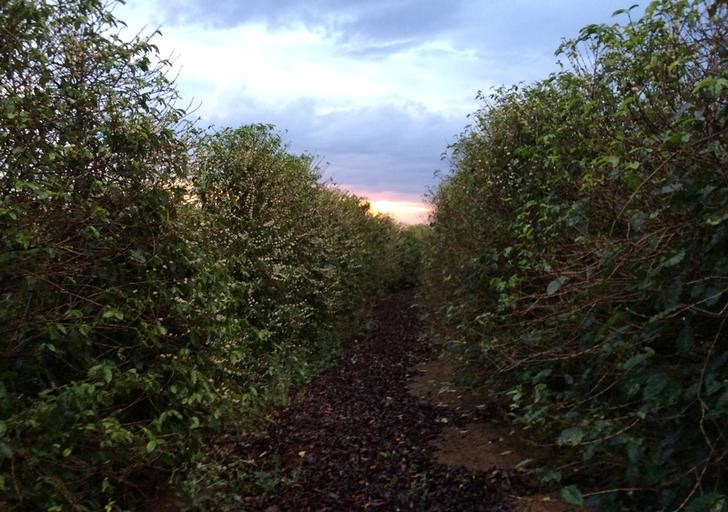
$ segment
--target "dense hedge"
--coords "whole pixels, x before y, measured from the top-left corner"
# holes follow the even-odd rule
[[[437,293],[444,292],[443,317],[458,331],[454,344],[518,424],[559,447],[562,457],[540,473],[545,481],[578,482],[562,491],[572,503],[588,502],[605,510],[724,510],[728,505],[726,472],[728,404],[728,130],[728,9],[725,2],[674,0],[653,1],[640,19],[622,11],[623,24],[588,26],[558,50],[569,61],[562,71],[534,84],[495,90],[473,116],[473,125],[451,149],[453,171],[435,193],[434,236],[429,278]]]
[[[166,77],[168,66],[148,39],[119,40],[116,21],[100,0],[9,0],[0,9],[0,499],[2,510],[135,510],[141,498],[171,474],[181,483],[192,469],[206,469],[203,442],[213,434],[233,429],[261,406],[313,375],[337,354],[337,326],[355,314],[368,298],[398,281],[403,262],[392,252],[401,244],[399,228],[386,218],[372,217],[361,199],[321,185],[311,157],[291,155],[269,126],[250,126],[200,136],[184,121],[186,113],[175,107],[176,89]]]

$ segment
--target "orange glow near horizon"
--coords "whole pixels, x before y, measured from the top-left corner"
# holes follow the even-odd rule
[[[425,223],[427,220],[430,209],[424,202],[381,199],[370,199],[371,211],[374,214],[385,214],[402,223],[411,225]]]
[[[373,215],[387,215],[399,223],[410,225],[427,223],[432,209],[429,204],[421,200],[421,196],[415,194],[398,192],[386,190],[374,190],[343,184],[329,185],[342,191],[355,194],[363,203],[369,203],[369,212]]]

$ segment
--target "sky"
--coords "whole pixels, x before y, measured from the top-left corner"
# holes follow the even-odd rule
[[[427,221],[427,207],[423,197],[449,169],[442,155],[468,123],[468,115],[480,107],[475,94],[498,86],[538,80],[559,69],[554,53],[563,38],[576,36],[580,28],[590,23],[614,23],[613,12],[635,3],[627,0],[131,0],[113,11],[133,32],[160,29],[162,35],[155,40],[163,56],[173,56],[181,98],[194,105],[202,126],[233,127],[251,123],[273,123],[283,133],[292,153],[316,153],[325,168],[325,178],[350,191],[368,198],[376,209],[407,223]]]

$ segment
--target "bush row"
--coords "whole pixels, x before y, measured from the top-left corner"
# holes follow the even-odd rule
[[[473,124],[451,148],[452,173],[435,192],[434,237],[427,280],[441,294],[443,318],[456,331],[453,342],[479,382],[485,382],[516,423],[559,449],[560,457],[539,473],[544,481],[578,482],[562,490],[570,503],[596,505],[601,510],[722,510],[727,506],[728,336],[728,153],[728,12],[725,2],[673,0],[652,1],[640,18],[631,11],[621,11],[624,23],[586,26],[576,39],[565,41],[557,53],[568,60],[562,70],[537,83],[494,90],[473,117]]]
[[[203,444],[212,434],[238,429],[252,413],[325,367],[337,354],[337,327],[361,308],[367,298],[402,281],[401,272],[413,264],[397,257],[402,231],[387,218],[373,217],[361,199],[321,184],[312,157],[292,155],[271,126],[258,125],[201,134],[185,121],[186,112],[176,107],[177,91],[167,76],[168,67],[149,38],[120,39],[119,24],[102,0],[9,0],[0,10],[0,415],[0,508],[6,510],[135,510],[143,496],[173,473],[178,481],[204,456]]]

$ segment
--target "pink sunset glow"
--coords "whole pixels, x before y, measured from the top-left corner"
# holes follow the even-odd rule
[[[409,194],[390,191],[366,190],[351,186],[343,185],[340,187],[366,199],[370,203],[372,213],[388,215],[397,221],[407,225],[422,224],[427,223],[431,208],[429,204],[422,200],[421,196],[414,194]]]

